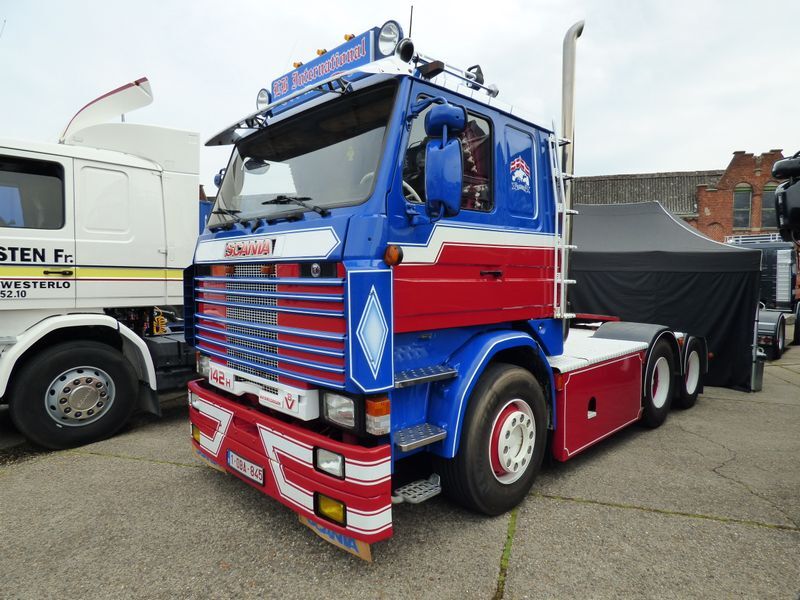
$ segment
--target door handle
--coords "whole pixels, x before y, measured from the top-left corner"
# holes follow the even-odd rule
[[[43,270],[43,274],[48,275],[54,275],[69,276],[73,275],[74,271],[70,269],[56,269],[52,270],[48,269]]]
[[[498,278],[502,276],[502,270],[481,270],[480,273],[481,276],[492,276],[496,278]]]

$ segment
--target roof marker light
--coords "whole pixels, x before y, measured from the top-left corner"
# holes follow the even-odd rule
[[[317,49],[316,53],[318,57],[319,56],[322,56],[327,53],[327,49]]]
[[[344,40],[347,41],[349,41],[355,37],[355,35],[353,34],[345,34],[344,36]]]

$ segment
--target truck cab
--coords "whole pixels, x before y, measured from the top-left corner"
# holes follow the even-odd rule
[[[81,108],[62,133],[59,143],[0,140],[0,400],[10,405],[12,419],[22,433],[42,446],[60,448],[89,442],[115,433],[137,407],[158,413],[157,389],[183,385],[193,366],[186,361],[191,355],[180,336],[170,336],[166,323],[180,324],[183,270],[191,261],[197,235],[199,151],[197,133],[109,120],[153,101],[149,83],[144,77],[110,92]]]
[[[442,491],[467,507],[490,515],[508,511],[526,495],[543,460],[548,435],[556,437],[553,453],[562,461],[626,424],[643,418],[654,426],[662,422],[684,376],[683,357],[692,355],[691,397],[700,391],[701,349],[662,327],[614,323],[569,335],[577,344],[567,356],[566,269],[569,225],[558,138],[497,99],[497,87],[485,84],[480,69],[461,70],[415,52],[396,21],[387,22],[279,78],[258,96],[268,104],[214,136],[207,145],[234,145],[207,229],[201,236],[185,283],[187,336],[198,349],[201,380],[189,384],[193,445],[200,456],[291,507],[316,533],[354,553],[392,534],[391,503],[422,501]],[[420,479],[403,480],[401,466],[414,455],[428,468]],[[566,387],[574,391],[574,424],[566,435]],[[590,373],[605,372],[599,392]],[[627,399],[607,408],[603,403],[617,395]]]

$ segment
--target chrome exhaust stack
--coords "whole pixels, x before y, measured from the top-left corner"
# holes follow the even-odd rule
[[[563,43],[562,74],[562,110],[561,133],[564,139],[562,143],[562,158],[561,163],[562,169],[567,178],[565,182],[565,210],[571,209],[571,188],[570,179],[574,173],[574,145],[575,135],[574,126],[575,74],[577,41],[584,29],[584,20],[576,23],[566,32]],[[566,228],[565,232],[571,237],[571,230]],[[567,244],[572,240],[566,239]]]

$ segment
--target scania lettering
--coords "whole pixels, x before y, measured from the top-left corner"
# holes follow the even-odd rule
[[[0,403],[8,404],[12,420],[23,434],[43,447],[62,448],[90,442],[114,434],[137,408],[158,413],[157,390],[182,387],[194,369],[194,357],[179,333],[182,308],[182,271],[190,263],[197,235],[198,201],[198,137],[195,133],[128,123],[107,122],[153,101],[148,79],[139,79],[96,99],[78,112],[62,133],[59,145],[0,140]]]
[[[463,70],[417,53],[394,20],[357,36],[347,36],[345,44],[281,77],[258,93],[258,110],[215,135],[207,144],[234,146],[211,216],[185,280],[187,339],[198,348],[200,379],[188,385],[193,444],[199,456],[289,507],[322,538],[367,559],[370,545],[393,535],[393,504],[422,502],[440,493],[477,512],[495,516],[516,506],[530,490],[547,450],[563,462],[631,423],[660,426],[672,406],[691,407],[701,389],[707,356],[704,340],[663,327],[568,313],[567,295],[570,236],[569,177],[572,170],[572,146],[497,99],[498,87],[486,84],[480,66]],[[583,23],[569,30],[565,42],[565,87],[562,131],[571,139],[574,50]],[[355,65],[329,60],[363,46],[365,58]]]

